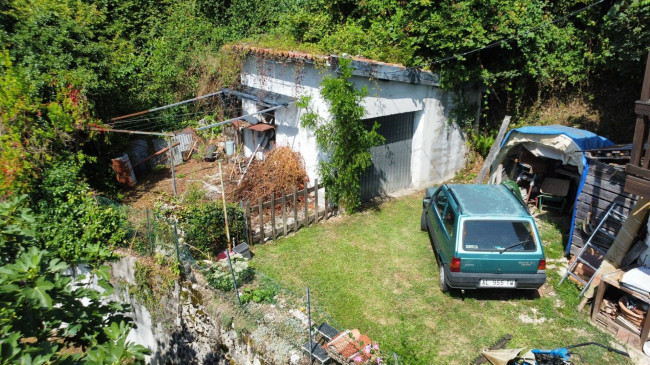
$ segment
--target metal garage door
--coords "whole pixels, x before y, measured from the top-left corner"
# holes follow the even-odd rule
[[[379,132],[386,140],[384,145],[371,148],[373,163],[361,177],[361,198],[365,200],[401,189],[409,187],[411,183],[411,158],[414,117],[414,113],[404,113],[365,120],[366,126],[369,130],[376,120],[380,125]]]

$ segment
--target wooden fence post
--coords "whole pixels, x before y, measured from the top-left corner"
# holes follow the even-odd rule
[[[247,201],[245,210],[246,212],[246,222],[248,229],[248,242],[251,246],[253,244],[253,240],[252,221],[252,214],[250,204],[251,203]]]
[[[271,194],[271,229],[272,239],[275,240],[277,231],[276,232],[275,215],[275,194],[273,191]]]
[[[260,220],[260,242],[263,243],[264,241],[264,235],[265,237],[264,228],[263,209],[263,199],[261,196],[258,200],[259,222]]]
[[[315,199],[314,203],[315,209],[315,223],[318,223],[319,221],[318,202],[318,179],[315,179],[314,186]]]
[[[297,188],[295,185],[293,188],[293,203],[294,223],[294,232],[297,232],[298,230],[299,225],[298,223],[297,204]]]
[[[304,204],[305,222],[304,226],[307,227],[309,226],[309,221],[308,202],[308,196],[309,198],[308,188],[307,184],[305,184],[304,191]]]
[[[326,219],[330,218],[328,217],[329,209],[329,204],[327,194],[325,190],[324,192],[324,198],[325,210],[325,214],[324,218]]]
[[[286,210],[286,192],[284,191],[283,190],[281,199],[282,211],[282,217],[283,235],[286,236],[287,234],[287,229]]]

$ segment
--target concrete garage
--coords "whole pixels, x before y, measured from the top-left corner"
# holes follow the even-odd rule
[[[459,126],[449,120],[449,116],[453,106],[453,93],[440,88],[437,74],[374,61],[352,58],[353,82],[359,87],[367,86],[369,93],[364,102],[366,112],[365,119],[369,127],[375,121],[381,123],[380,132],[386,139],[386,144],[372,149],[373,163],[362,178],[362,195],[364,199],[406,188],[420,188],[443,182],[451,178],[464,166],[466,157],[466,139]],[[329,117],[328,106],[319,93],[319,85],[323,77],[336,71],[338,56],[323,56],[239,46],[245,54],[241,79],[242,84],[262,99],[267,95],[277,95],[288,100],[295,100],[303,96],[311,96],[311,105],[314,111],[324,118]],[[302,154],[307,172],[311,181],[318,178],[317,171],[318,161],[327,158],[327,151],[318,151],[313,133],[299,125],[303,111],[290,101],[286,107],[275,110],[273,115],[265,115],[246,118],[252,126],[242,130],[243,148],[246,157],[263,148],[270,149],[276,146],[289,146]],[[250,100],[242,103],[243,114],[253,113],[266,107]],[[473,105],[478,105],[478,91],[465,91],[466,98]],[[258,123],[266,124],[271,127],[258,127]],[[265,144],[258,149],[261,140]]]

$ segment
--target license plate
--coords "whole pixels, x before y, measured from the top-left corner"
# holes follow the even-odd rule
[[[511,288],[515,288],[516,286],[516,281],[514,280],[499,280],[481,279],[479,283],[480,288],[481,287],[498,287]]]

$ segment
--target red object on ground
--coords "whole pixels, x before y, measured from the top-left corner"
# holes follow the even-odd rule
[[[216,260],[217,262],[222,260],[227,259],[227,255],[226,251],[220,252],[217,256]],[[230,255],[231,257],[236,254],[235,253],[234,251],[230,251]]]

